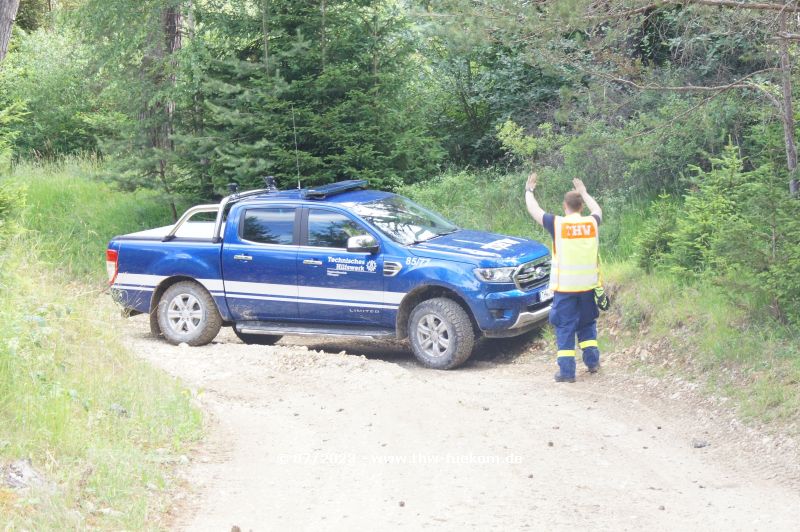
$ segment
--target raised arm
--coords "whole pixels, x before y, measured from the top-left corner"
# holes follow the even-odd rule
[[[597,202],[589,194],[582,180],[575,178],[573,180],[573,184],[576,191],[579,192],[585,204],[592,215],[596,215],[602,219],[602,210]]]
[[[534,195],[534,191],[537,183],[537,174],[533,171],[529,176],[526,185],[525,196],[526,206],[528,211],[535,221],[541,225],[543,225],[544,211],[540,206]]]

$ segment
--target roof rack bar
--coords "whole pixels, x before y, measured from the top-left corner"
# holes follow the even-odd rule
[[[303,199],[322,199],[353,190],[368,188],[368,180],[349,180],[332,183],[313,189],[308,189],[303,191]]]
[[[199,205],[189,208],[179,219],[173,226],[169,233],[162,238],[162,242],[167,242],[173,240],[175,237],[177,232],[182,225],[195,214],[202,212],[216,212],[220,208],[220,204],[205,204],[203,205]]]
[[[225,197],[220,201],[219,208],[215,222],[214,229],[212,236],[212,242],[217,243],[221,242],[222,239],[220,233],[222,222],[226,207],[230,204],[234,203],[239,200],[248,197],[271,192],[269,189],[258,189],[230,195]]]

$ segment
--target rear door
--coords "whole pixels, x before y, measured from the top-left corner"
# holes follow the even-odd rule
[[[299,210],[292,206],[245,206],[241,210],[235,231],[226,231],[226,239],[223,244],[222,263],[226,298],[233,320],[238,321],[298,319],[297,258],[299,238]]]
[[[306,321],[350,323],[367,323],[380,326],[387,311],[396,307],[385,305],[383,295],[383,256],[381,251],[374,254],[360,252],[354,253],[346,251],[348,237],[369,234],[378,237],[360,222],[344,212],[320,206],[306,209],[303,218],[301,244],[298,254],[298,306],[300,318]]]

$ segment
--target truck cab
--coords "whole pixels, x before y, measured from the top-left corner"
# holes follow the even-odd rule
[[[548,317],[552,295],[548,288],[550,257],[546,246],[532,240],[462,229],[401,195],[368,189],[365,181],[347,181],[312,189],[281,191],[269,189],[230,195],[219,204],[191,208],[175,225],[113,238],[107,255],[113,295],[128,313],[150,313],[152,330],[172,343],[202,344],[212,341],[221,326],[229,326],[246,343],[271,344],[285,335],[335,335],[408,338],[415,357],[428,368],[451,369],[468,360],[477,336],[502,337],[520,335],[540,325]],[[192,221],[200,212],[215,216],[214,221]]]

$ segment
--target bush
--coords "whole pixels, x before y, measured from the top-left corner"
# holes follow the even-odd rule
[[[0,74],[0,107],[17,102],[23,102],[28,112],[24,120],[18,120],[8,126],[8,132],[14,134],[14,151],[16,156],[27,158],[51,158],[66,154],[96,151],[96,136],[101,133],[111,133],[101,128],[105,113],[88,76],[88,51],[75,36],[64,30],[51,30],[42,28],[29,34],[15,31],[16,50],[5,59]]]
[[[24,207],[24,195],[21,187],[5,181],[0,181],[0,252],[5,250],[8,239],[18,231],[18,219]]]
[[[637,264],[646,271],[650,272],[662,263],[665,256],[669,254],[672,234],[675,229],[677,210],[676,202],[667,194],[660,196],[649,208],[646,215],[648,222],[639,234],[636,244],[637,248]]]
[[[786,192],[785,179],[766,164],[748,171],[737,147],[728,145],[720,158],[710,159],[711,169],[707,171],[695,166],[692,190],[686,195],[683,205],[675,209],[663,198],[652,206],[651,224],[639,241],[639,262],[646,270],[660,265],[685,277],[692,277],[726,285],[734,297],[769,302],[774,313],[785,321],[800,323],[800,222],[797,218],[797,201],[790,198]]]
[[[19,102],[13,102],[0,109],[0,172],[10,167],[11,162],[14,151],[14,142],[19,132],[13,129],[13,125],[21,122],[24,115],[24,105]]]

